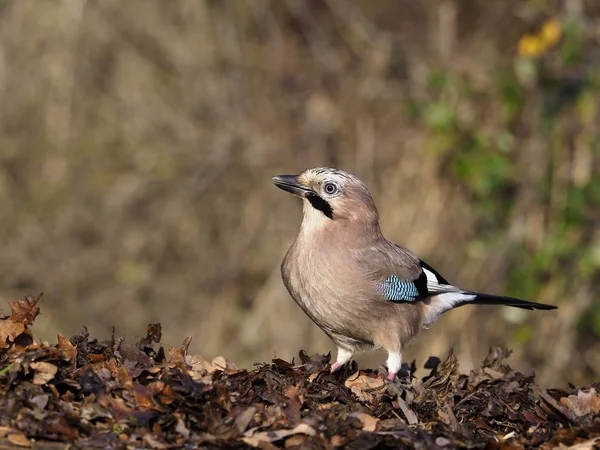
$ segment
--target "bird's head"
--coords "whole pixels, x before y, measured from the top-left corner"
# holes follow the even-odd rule
[[[340,170],[329,168],[312,168],[298,175],[281,175],[273,177],[273,182],[277,187],[303,199],[304,205],[304,216],[303,227],[311,229],[334,224],[349,225],[378,226],[378,212],[370,194],[365,185],[356,176]]]

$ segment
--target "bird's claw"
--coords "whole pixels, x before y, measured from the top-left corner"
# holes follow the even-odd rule
[[[330,373],[332,373],[332,374],[341,368],[342,364],[341,364],[337,362],[331,366]]]

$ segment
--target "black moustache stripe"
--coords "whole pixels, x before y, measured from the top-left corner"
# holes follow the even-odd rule
[[[322,212],[327,217],[333,220],[333,212],[331,207],[328,202],[319,196],[314,194],[310,194],[306,197],[314,208]]]

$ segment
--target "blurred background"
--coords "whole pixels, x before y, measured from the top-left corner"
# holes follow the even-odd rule
[[[291,300],[281,282],[280,264],[302,221],[299,201],[271,186],[272,175],[331,165],[357,174],[371,190],[380,211],[383,231],[389,239],[408,246],[453,282],[463,287],[560,305],[555,312],[531,312],[499,307],[463,307],[446,315],[408,347],[404,360],[422,366],[430,354],[444,357],[453,346],[464,372],[481,363],[491,344],[514,348],[510,363],[521,371],[534,371],[545,386],[598,381],[600,374],[600,93],[600,3],[596,0],[374,0],[101,0],[14,0],[0,2],[0,296],[6,312],[6,301],[43,291],[42,312],[33,329],[37,336],[55,343],[57,332],[70,336],[86,325],[94,337],[108,338],[114,325],[118,336],[143,337],[147,323],[162,322],[165,345],[180,346],[186,335],[193,335],[192,350],[210,358],[221,354],[243,368],[275,356],[290,359],[300,350],[326,352],[334,347]],[[359,357],[360,364],[378,367],[386,357],[377,354]]]

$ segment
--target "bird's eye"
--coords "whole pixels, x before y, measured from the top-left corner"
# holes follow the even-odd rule
[[[329,195],[332,195],[338,192],[338,187],[333,183],[329,182],[324,184],[324,192]]]

